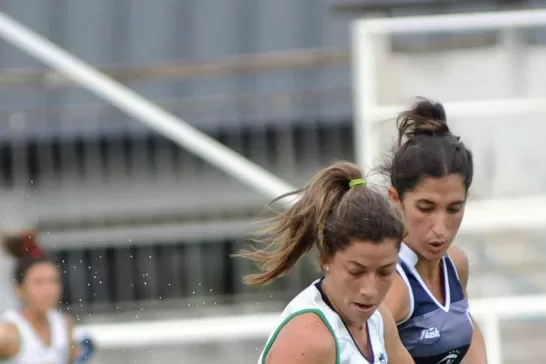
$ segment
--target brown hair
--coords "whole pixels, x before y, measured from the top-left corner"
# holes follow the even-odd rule
[[[397,192],[401,200],[405,192],[412,190],[422,178],[427,176],[436,177],[442,177],[452,174],[460,175],[463,179],[466,192],[470,188],[473,177],[473,162],[472,153],[465,146],[458,136],[452,134],[447,124],[446,112],[442,104],[427,99],[421,98],[411,109],[400,113],[397,119],[398,133],[398,140],[395,146],[392,157],[382,169],[389,178],[392,186]]]
[[[379,192],[363,184],[352,187],[349,186],[350,181],[363,178],[361,170],[354,164],[347,162],[339,162],[331,165],[314,176],[304,189],[278,197],[274,202],[291,195],[300,194],[299,199],[290,207],[273,218],[270,225],[258,233],[258,241],[267,244],[265,248],[251,251],[245,250],[236,255],[249,259],[258,265],[260,272],[246,276],[243,281],[248,284],[266,284],[288,273],[302,256],[316,246],[322,262],[328,257],[348,246],[352,240],[370,241],[379,243],[388,238],[396,239],[399,243],[405,234],[403,223],[394,206]]]
[[[27,271],[36,264],[45,262],[52,263],[54,262],[44,255],[42,250],[38,245],[36,239],[36,233],[33,229],[26,231],[22,231],[16,234],[4,234],[3,241],[5,250],[12,256],[17,259],[13,274],[14,281],[19,285],[23,283]]]

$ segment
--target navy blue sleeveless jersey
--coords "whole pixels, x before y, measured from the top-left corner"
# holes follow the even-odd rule
[[[416,364],[460,364],[471,343],[473,331],[473,326],[469,311],[468,302],[464,295],[455,265],[447,255],[441,260],[442,268],[445,304],[441,304],[428,289],[415,268],[418,259],[415,253],[406,245],[402,243],[397,270],[408,287],[410,300],[410,311],[408,317],[397,325],[401,340],[414,359]]]

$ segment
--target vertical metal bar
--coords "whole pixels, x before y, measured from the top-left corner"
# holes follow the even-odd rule
[[[367,29],[365,20],[355,20],[352,25],[352,42],[353,56],[352,63],[354,86],[354,136],[355,158],[357,164],[367,173],[372,170],[376,151],[378,150],[377,138],[374,138],[372,134],[372,128],[374,124],[374,109],[377,104],[377,100],[376,57],[373,36]]]

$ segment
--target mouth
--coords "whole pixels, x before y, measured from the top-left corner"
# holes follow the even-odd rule
[[[354,305],[359,312],[364,313],[369,313],[373,311],[375,309],[376,305],[372,304],[368,304],[356,303],[355,301]]]
[[[429,248],[430,249],[434,251],[438,251],[442,250],[445,245],[445,242],[441,242],[435,241],[437,242],[429,242],[427,245]]]

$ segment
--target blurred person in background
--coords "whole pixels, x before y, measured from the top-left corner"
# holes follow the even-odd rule
[[[54,364],[77,363],[85,361],[90,355],[88,344],[83,339],[81,343],[73,343],[74,331],[74,326],[71,319],[56,310],[57,305],[61,300],[62,289],[59,270],[56,264],[45,256],[35,241],[36,235],[34,231],[23,231],[18,234],[3,235],[4,250],[16,259],[12,278],[17,296],[20,302],[20,307],[9,309],[2,317],[2,322],[0,326],[0,362],[16,364]]]
[[[384,302],[397,322],[400,338],[417,364],[480,364],[487,363],[484,339],[478,326],[469,313],[467,297],[467,285],[469,278],[469,263],[464,251],[452,244],[463,218],[469,189],[473,178],[473,163],[472,154],[458,137],[452,134],[447,124],[445,110],[441,104],[424,99],[416,103],[411,110],[401,113],[398,118],[398,141],[392,159],[384,169],[389,175],[391,184],[389,195],[398,205],[403,213],[407,232],[399,254],[400,261],[396,278]]]
[[[368,186],[359,168],[352,163],[340,162],[332,165],[317,174],[304,189],[280,197],[298,195],[298,199],[292,206],[276,216],[269,227],[259,233],[260,241],[268,246],[260,250],[244,251],[237,255],[250,259],[259,266],[261,272],[245,277],[246,283],[255,285],[268,283],[288,273],[302,256],[314,248],[318,250],[319,262],[323,277],[315,281],[292,300],[282,313],[277,327],[269,338],[259,360],[259,364],[387,364],[402,364],[413,363],[411,357],[400,341],[393,318],[381,304],[395,276],[400,243],[404,235],[403,223],[394,205],[384,196]]]

